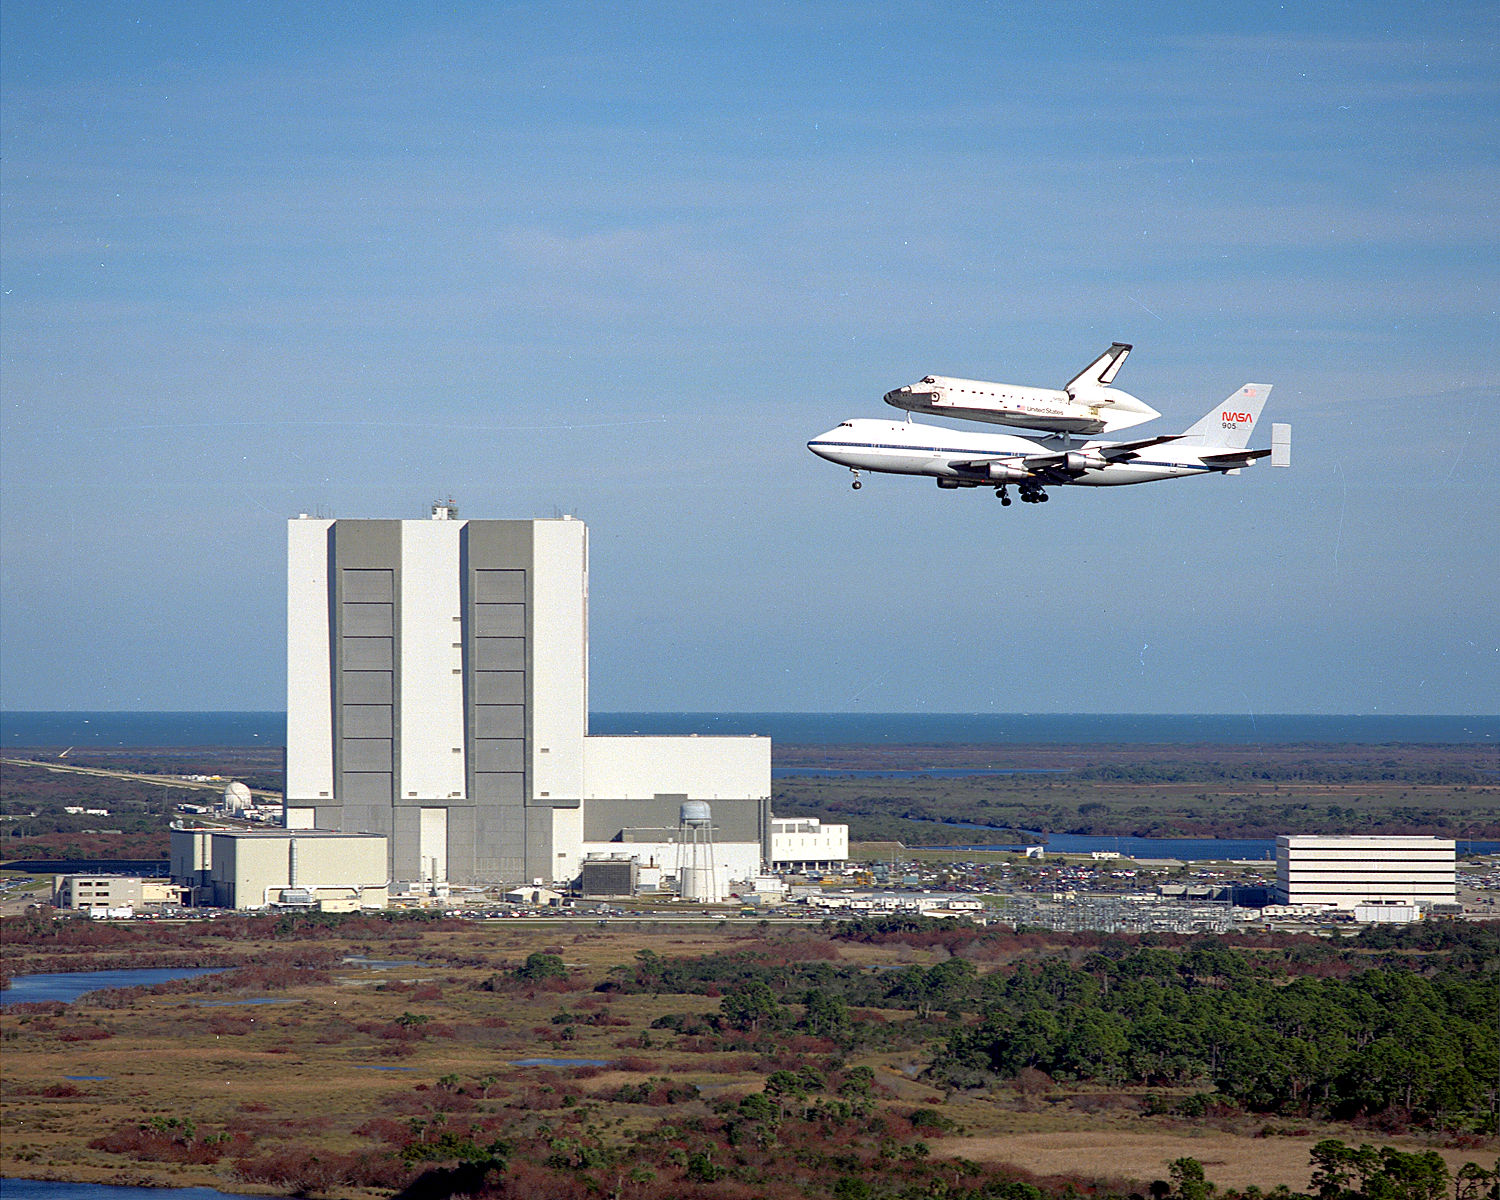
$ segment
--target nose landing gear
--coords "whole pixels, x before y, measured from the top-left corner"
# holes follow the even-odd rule
[[[851,485],[854,490],[858,490],[862,488],[862,483],[859,477],[859,471],[855,468],[849,468],[854,477],[853,481]]]

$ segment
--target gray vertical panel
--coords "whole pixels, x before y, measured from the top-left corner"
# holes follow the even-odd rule
[[[378,773],[390,776],[392,768],[392,742],[390,738],[346,738],[341,741],[341,755],[346,773]]]
[[[394,671],[395,663],[394,639],[390,637],[357,636],[346,634],[341,637],[341,650],[344,670],[350,671],[390,673]]]
[[[480,604],[524,604],[526,600],[526,570],[530,565],[530,534],[527,530],[526,563],[509,569],[495,569],[482,563],[475,567],[475,603]],[[508,543],[502,553],[514,553],[514,543]],[[470,523],[487,525],[501,524],[497,522]],[[486,545],[499,545],[497,541],[487,541]],[[484,531],[484,537],[489,538],[489,531]]]
[[[330,607],[333,618],[335,797],[345,802],[341,825],[347,831],[393,834],[393,804],[399,776],[399,648],[396,635],[399,624],[401,526],[399,521],[340,520],[330,528]],[[360,736],[385,728],[384,737]]]
[[[525,814],[526,820],[526,862],[528,875],[550,881],[556,878],[557,873],[553,849],[553,817],[550,809],[528,809]]]
[[[476,738],[504,738],[523,739],[525,731],[525,708],[519,704],[479,704],[474,711],[474,726]]]
[[[447,821],[447,837],[448,877],[451,882],[459,884],[474,884],[482,881],[475,868],[475,809],[471,807],[449,807]]]
[[[345,703],[342,708],[344,738],[379,738],[388,740],[393,737],[392,712],[390,704],[363,704]]]
[[[497,704],[525,706],[525,670],[505,671],[483,671],[475,670],[472,679],[472,703],[482,705]]]
[[[393,834],[390,846],[390,871],[393,879],[413,881],[422,879],[420,867],[420,808],[413,806],[405,806],[394,809]]]
[[[475,635],[481,637],[525,637],[525,605],[518,603],[498,604],[476,603],[475,608]]]
[[[475,776],[481,791],[498,803],[519,808],[524,800],[524,774],[520,772],[476,772]]]
[[[529,719],[528,649],[525,640],[530,573],[533,567],[533,524],[529,521],[467,521],[462,535],[466,685],[466,738],[469,796],[474,805],[473,858],[475,875],[485,883],[528,879],[524,807]],[[515,705],[507,714],[476,712],[480,703]],[[492,737],[502,729],[513,737],[508,744]],[[535,872],[550,879],[551,870]]]
[[[523,773],[525,768],[524,749],[524,740],[519,738],[507,739],[476,738],[473,743],[476,775],[496,772]]]
[[[393,825],[394,809],[387,800],[377,803],[346,803],[342,806],[343,814],[343,832],[352,833],[369,833],[378,834],[390,838],[393,833]]]
[[[391,799],[390,794],[390,777],[388,772],[364,772],[346,771],[344,775],[343,802],[370,805],[389,804]]]
[[[474,638],[473,651],[473,662],[476,670],[486,672],[509,671],[524,671],[527,665],[526,642],[524,638],[514,637],[481,637]]]
[[[352,602],[346,599],[341,608],[341,621],[345,636],[391,637],[395,635],[393,603]]]
[[[347,706],[368,704],[385,706],[388,712],[394,701],[392,689],[392,675],[390,671],[371,671],[345,670],[342,675],[343,704]]]
[[[345,565],[343,580],[343,602],[348,603],[377,602],[393,603],[395,598],[393,567],[389,563],[381,562],[378,566],[368,567]],[[358,533],[352,532],[355,526],[370,525],[389,525],[395,522],[363,521],[344,520],[336,523],[341,537],[348,528],[350,540],[359,537]],[[369,549],[368,544],[360,547],[351,547],[349,551],[350,556]]]

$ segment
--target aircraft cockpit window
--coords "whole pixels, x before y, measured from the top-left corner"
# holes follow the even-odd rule
[[[846,421],[841,423],[839,427],[844,428],[852,428],[852,422]]]
[[[934,384],[936,381],[934,377],[929,376],[923,378],[921,382],[924,384]]]

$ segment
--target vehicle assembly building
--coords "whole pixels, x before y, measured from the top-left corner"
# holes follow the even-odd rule
[[[378,834],[389,839],[389,878],[466,884],[573,880],[585,859],[651,845],[661,861],[675,836],[684,802],[711,802],[716,850],[760,862],[772,860],[769,739],[757,737],[601,737],[588,735],[588,546],[586,526],[579,520],[458,520],[452,505],[439,503],[428,520],[294,518],[288,525],[288,710],[285,813],[288,828]]]

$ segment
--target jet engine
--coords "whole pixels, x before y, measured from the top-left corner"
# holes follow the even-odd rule
[[[1106,460],[1098,454],[1085,451],[1068,451],[1065,456],[1064,469],[1070,474],[1081,474],[1091,469],[1102,469],[1108,465]]]
[[[1024,468],[1001,462],[989,462],[988,467],[988,474],[991,481],[997,483],[1004,483],[1019,482],[1031,478],[1031,472]]]

